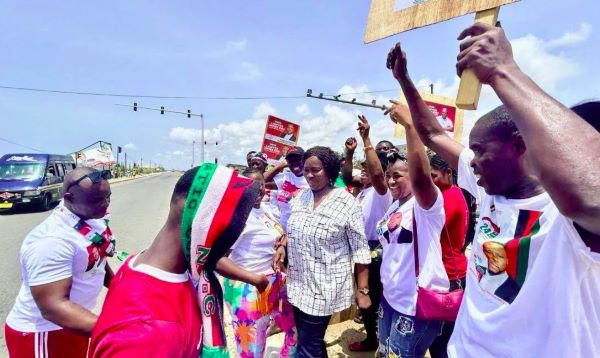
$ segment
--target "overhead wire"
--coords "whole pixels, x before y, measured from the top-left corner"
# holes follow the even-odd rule
[[[32,150],[42,153],[42,151],[38,149],[21,144],[4,138],[0,137],[0,141],[1,140],[8,143],[15,145]]]
[[[307,95],[289,96],[230,96],[175,96],[153,95],[133,94],[113,93],[90,91],[81,91],[61,90],[41,88],[37,88],[1,85],[0,84],[0,89],[36,92],[62,94],[83,95],[90,96],[113,97],[140,98],[167,99],[187,99],[210,100],[255,100],[278,99],[294,99],[305,98]],[[365,94],[391,92],[398,91],[398,89],[388,89],[384,90],[379,90],[345,93],[341,93],[338,95],[348,95]]]

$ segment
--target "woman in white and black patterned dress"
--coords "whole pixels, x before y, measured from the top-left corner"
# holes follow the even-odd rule
[[[288,224],[288,255],[289,259],[288,278],[288,292],[289,300],[293,305],[298,334],[297,357],[327,357],[323,337],[332,314],[343,310],[351,306],[353,293],[352,262],[357,273],[358,294],[356,298],[359,307],[365,309],[371,305],[368,293],[368,265],[370,261],[370,252],[364,231],[361,207],[355,198],[343,189],[333,187],[340,170],[340,162],[335,152],[325,147],[313,147],[304,154],[304,175],[310,187],[302,192],[290,202],[291,214]]]

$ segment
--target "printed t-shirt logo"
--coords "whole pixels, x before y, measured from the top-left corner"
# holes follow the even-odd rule
[[[494,223],[491,218],[487,217],[483,217],[485,218],[482,218],[482,224],[480,228],[480,232],[488,237],[492,239],[497,237],[500,233],[500,229],[499,226]]]
[[[288,202],[295,197],[300,190],[297,186],[292,183],[286,180],[283,184],[278,197],[278,201],[281,202],[287,203]]]

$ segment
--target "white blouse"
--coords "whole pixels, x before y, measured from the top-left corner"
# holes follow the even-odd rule
[[[343,189],[338,188],[332,190],[316,209],[313,209],[314,198],[311,189],[304,190],[290,202],[291,214],[288,224],[288,251],[289,261],[287,286],[289,301],[303,312],[316,316],[327,316],[351,306],[353,293],[352,262],[360,264],[370,264],[370,252],[365,233],[361,206],[355,198]]]

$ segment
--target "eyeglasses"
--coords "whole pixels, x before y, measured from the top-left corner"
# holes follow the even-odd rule
[[[103,180],[108,180],[111,176],[110,171],[108,170],[105,170],[101,171],[95,171],[91,173],[84,175],[73,182],[68,186],[66,191],[68,192],[70,189],[72,187],[79,184],[80,182],[86,178],[89,178],[92,182],[94,184],[101,182]]]

